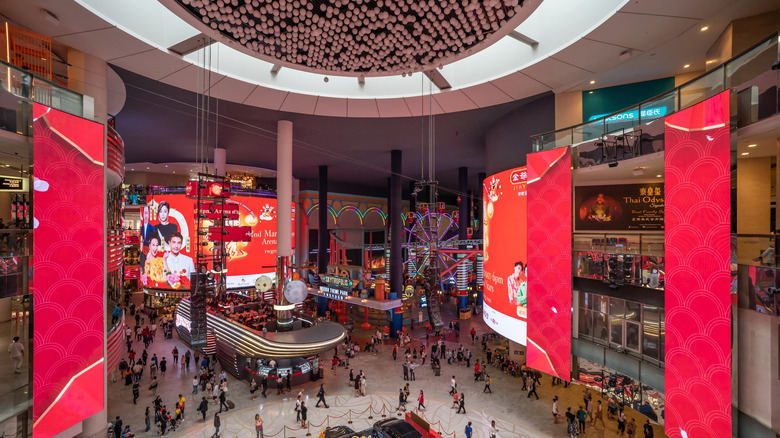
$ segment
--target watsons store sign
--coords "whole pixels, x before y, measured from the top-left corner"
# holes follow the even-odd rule
[[[605,119],[606,123],[623,121],[638,120],[641,114],[641,119],[652,119],[662,117],[667,114],[667,107],[662,107],[641,109],[641,112],[638,110],[632,110],[613,115]],[[609,114],[592,115],[587,121],[592,121],[606,116]]]

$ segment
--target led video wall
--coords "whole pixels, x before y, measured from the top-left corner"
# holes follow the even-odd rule
[[[156,289],[187,290],[191,288],[189,274],[194,271],[194,261],[196,257],[195,200],[188,198],[183,194],[159,194],[151,197],[142,214],[140,259],[141,271],[141,282],[144,287]],[[277,199],[265,197],[233,196],[226,203],[238,206],[239,218],[228,221],[227,226],[249,226],[253,229],[251,242],[226,242],[227,260],[226,288],[233,289],[254,286],[255,280],[262,274],[274,278],[276,261]],[[209,253],[211,244],[202,248],[203,253]],[[295,217],[293,206],[293,230]],[[293,248],[295,238],[293,231]]]
[[[533,368],[565,380],[570,380],[571,345],[572,250],[572,208],[571,148],[566,147],[531,154],[527,156],[528,170],[528,268],[529,272],[528,301],[528,334],[527,365]]]
[[[672,437],[723,437],[732,435],[731,393],[730,222],[730,187],[729,90],[703,102],[669,116],[665,119],[665,228],[666,270],[665,293],[666,336],[665,369],[665,432]]]
[[[76,117],[35,103],[33,108],[34,118],[34,250],[32,292],[34,296],[34,370],[33,434],[37,437],[50,437],[104,409],[104,319],[106,310],[104,305],[105,245],[104,127],[100,124]]]
[[[492,329],[515,342],[525,345],[526,341],[528,295],[527,290],[528,281],[526,235],[527,223],[526,219],[527,175],[525,166],[489,176],[483,183],[484,269],[484,291],[483,319]]]

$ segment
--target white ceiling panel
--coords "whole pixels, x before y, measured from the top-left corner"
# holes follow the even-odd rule
[[[111,63],[120,67],[153,79],[158,80],[186,67],[191,65],[191,64],[172,55],[158,50],[149,51],[114,59]]]
[[[589,75],[589,72],[580,68],[563,62],[553,58],[548,58],[523,70],[525,74],[551,88],[557,92],[560,90],[582,81],[583,75]]]
[[[33,31],[58,39],[63,36],[96,29],[114,27],[75,3],[61,0],[26,0],[22,1],[1,1],[3,15],[9,17]],[[47,9],[59,19],[59,24],[53,25],[44,19],[41,9]]]
[[[376,99],[377,106],[380,116],[384,118],[393,117],[408,117],[413,115],[410,111],[409,106],[404,98],[396,98],[394,99]],[[419,101],[417,106],[419,109]]]
[[[620,53],[627,49],[627,47],[614,45],[592,40],[586,38],[580,40],[569,47],[554,55],[553,58],[578,67],[591,72],[602,71],[605,69],[611,68],[621,62],[619,58]]]
[[[196,92],[202,92],[204,81],[203,76],[203,71],[194,65],[190,65],[160,79],[161,82],[176,86],[188,90]],[[226,76],[215,73],[211,73],[209,86],[212,86],[224,78]]]
[[[347,99],[344,99],[325,97],[320,96],[317,100],[316,106],[314,112],[315,115],[329,116],[346,117],[347,113]]]
[[[412,116],[430,115],[431,104],[432,106],[434,114],[441,114],[445,112],[435,98],[431,101],[428,94],[423,97],[417,96],[403,98]],[[382,112],[380,105],[380,113]],[[377,101],[381,103],[381,100]]]
[[[469,97],[460,90],[453,90],[434,95],[434,100],[442,107],[443,111],[448,113],[474,109],[479,108]]]
[[[242,102],[251,94],[255,87],[254,85],[225,76],[222,80],[213,85],[210,91],[213,97],[234,102]]]
[[[290,92],[279,110],[285,111],[306,114],[313,114],[317,104],[318,96],[304,95]]]
[[[703,18],[733,2],[733,0],[687,0],[683,1],[677,0],[634,0],[627,3],[621,10],[621,12],[628,12],[655,15],[670,15],[670,11],[673,11],[673,15],[680,17],[697,18]]]
[[[609,43],[618,46],[623,46],[644,51],[649,50],[661,43],[677,37],[698,23],[700,19],[683,18],[667,16],[650,15],[619,12],[609,20],[587,35],[588,39]]]
[[[57,39],[59,43],[70,46],[87,53],[91,54],[109,62],[115,59],[156,49],[149,45],[127,34],[118,28],[111,27],[97,30],[62,36]]]
[[[279,109],[289,93],[286,91],[267,88],[257,86],[243,102],[244,104],[277,110]]]
[[[349,99],[347,103],[347,117],[376,118],[380,117],[379,110],[375,99]]]
[[[509,102],[513,100],[510,96],[494,85],[488,82],[461,90],[473,102],[480,107],[484,107]],[[442,94],[437,97],[445,96]]]
[[[520,99],[545,92],[550,91],[550,88],[521,72],[514,73],[490,82],[514,99]]]

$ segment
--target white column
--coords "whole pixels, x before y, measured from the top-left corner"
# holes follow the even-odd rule
[[[226,150],[223,148],[214,148],[214,174],[218,176],[225,176],[226,172]]]
[[[293,181],[292,174],[293,124],[291,121],[282,120],[278,121],[277,138],[277,257],[288,257],[292,256],[292,186]]]

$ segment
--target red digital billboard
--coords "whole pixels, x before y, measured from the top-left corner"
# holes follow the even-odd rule
[[[665,118],[665,243],[666,265],[665,290],[665,432],[671,437],[724,437],[732,435],[731,360],[730,240],[730,173],[729,90]]]
[[[528,178],[528,199],[527,203],[528,225],[528,269],[529,273],[528,296],[528,332],[527,365],[533,368],[565,380],[570,380],[571,346],[572,249],[572,210],[571,149],[567,147],[538,152],[527,156]]]
[[[515,342],[526,345],[527,296],[526,217],[526,168],[522,167],[505,171],[489,177],[483,181],[484,234],[484,292],[483,319],[492,329]]]
[[[163,194],[153,196],[149,201],[149,226],[142,224],[141,230],[143,247],[141,253],[142,276],[141,281],[145,287],[156,289],[191,289],[189,274],[194,269],[196,232],[195,227],[195,200],[188,198],[183,194]],[[234,195],[226,201],[225,211],[237,218],[226,220],[226,227],[251,227],[251,241],[226,242],[227,261],[226,288],[231,289],[253,287],[258,276],[264,275],[274,278],[276,261],[277,202],[275,198]],[[202,250],[207,254],[211,247],[207,245]],[[293,223],[295,218],[293,205]],[[293,233],[293,248],[295,237]]]
[[[104,290],[106,234],[104,168],[104,126],[38,104],[34,104],[34,203],[33,207],[34,245],[33,275],[36,281],[31,284],[34,302],[33,434],[37,437],[51,437],[104,409],[104,343],[105,319]]]

